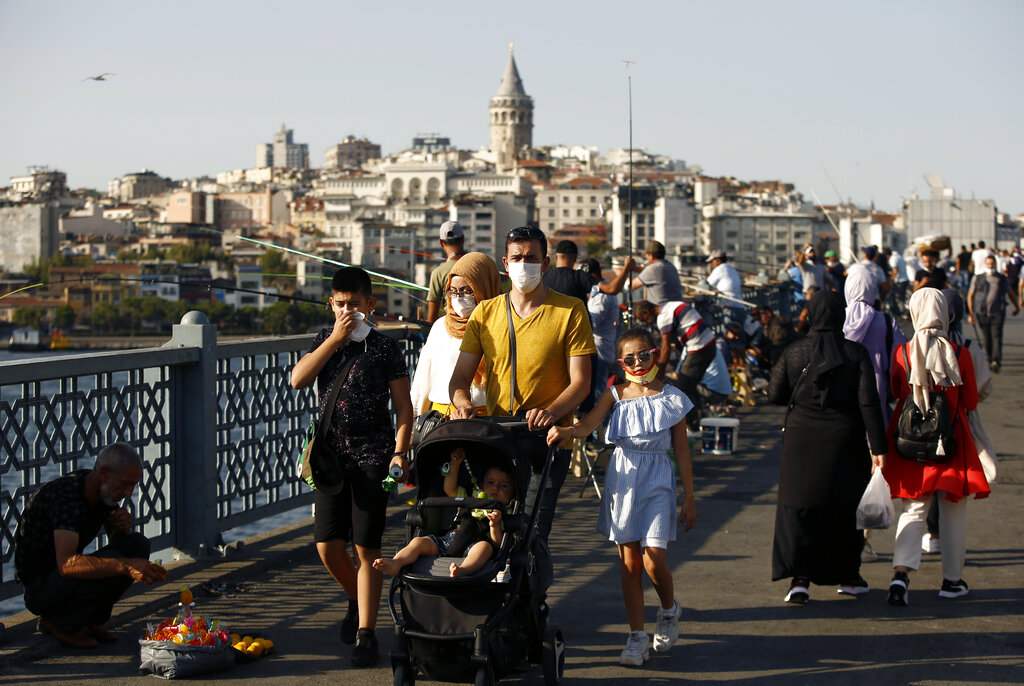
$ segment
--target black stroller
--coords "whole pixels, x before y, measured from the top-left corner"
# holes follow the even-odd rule
[[[450,578],[448,565],[462,558],[423,558],[405,568],[392,581],[387,602],[395,627],[395,642],[391,656],[395,686],[412,686],[418,673],[432,680],[489,686],[510,672],[541,663],[547,685],[559,684],[564,666],[564,645],[560,628],[547,626],[545,594],[552,581],[553,567],[547,545],[536,533],[537,518],[553,452],[548,450],[542,435],[528,431],[524,421],[513,418],[488,418],[444,422],[428,433],[417,447],[414,474],[419,496],[407,518],[410,537],[444,532],[460,507],[493,508],[502,506],[494,499],[451,498],[444,495],[442,467],[456,446],[465,448],[468,471],[479,479],[491,466],[499,466],[513,477],[517,495],[502,519],[505,535],[497,552],[480,570],[470,575]],[[525,503],[532,470],[541,472],[540,486],[531,503]]]

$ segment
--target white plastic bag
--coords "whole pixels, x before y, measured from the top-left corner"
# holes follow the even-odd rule
[[[895,517],[895,508],[890,493],[890,488],[882,473],[881,469],[876,468],[863,494],[858,506],[856,516],[858,529],[887,529],[893,524]]]

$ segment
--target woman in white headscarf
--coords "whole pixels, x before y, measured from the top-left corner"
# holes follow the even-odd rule
[[[908,604],[909,572],[920,567],[921,545],[930,498],[934,492],[939,495],[943,582],[939,594],[942,598],[956,598],[967,594],[968,587],[961,577],[966,551],[966,496],[986,497],[990,490],[968,425],[967,412],[977,409],[978,395],[971,355],[948,340],[949,319],[945,296],[938,289],[926,288],[914,293],[908,304],[915,333],[909,342],[896,348],[893,353],[891,387],[898,401],[888,429],[889,455],[883,472],[890,486],[892,497],[903,499],[896,535],[893,564],[896,572],[890,585],[888,603],[903,606]],[[924,412],[930,407],[929,392],[942,390],[947,406],[954,410],[953,457],[945,463],[922,463],[902,457],[896,449],[896,431],[903,404],[913,402]]]

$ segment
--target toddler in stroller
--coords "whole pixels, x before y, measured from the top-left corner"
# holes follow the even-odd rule
[[[457,557],[464,554],[465,558],[461,564],[451,563],[449,569],[451,577],[475,573],[492,557],[503,541],[502,510],[496,510],[461,508],[453,525],[446,534],[421,536],[416,537],[391,559],[379,558],[373,562],[374,568],[394,577],[406,566],[425,556]],[[492,466],[486,470],[479,486],[473,494],[474,498],[491,498],[508,507],[515,491],[512,477],[499,466]],[[465,450],[460,446],[452,452],[444,482],[444,491],[448,497],[466,497],[465,488],[458,485],[460,471],[465,460]]]

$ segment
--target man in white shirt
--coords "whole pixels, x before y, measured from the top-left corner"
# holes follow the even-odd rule
[[[978,242],[978,248],[973,251],[971,256],[972,264],[972,271],[973,275],[980,275],[986,273],[986,268],[985,261],[987,257],[993,255],[992,251],[986,248],[986,244],[983,240]]]
[[[707,279],[712,288],[734,300],[721,300],[723,324],[735,323],[741,325],[745,318],[745,307],[738,301],[742,300],[742,280],[736,269],[728,263],[728,257],[723,250],[716,249],[712,251],[706,261],[712,265],[712,270]]]

